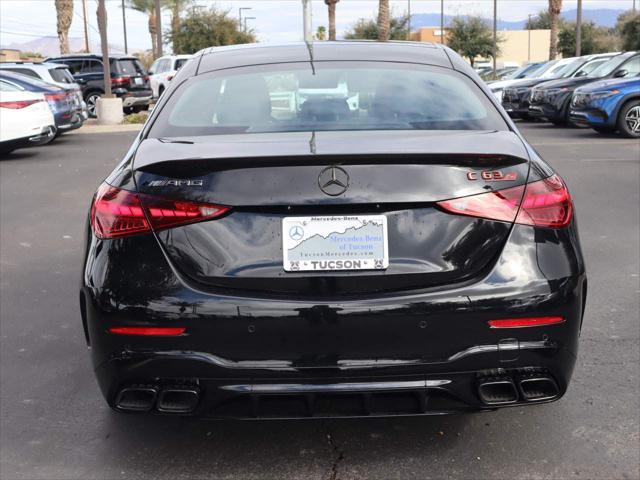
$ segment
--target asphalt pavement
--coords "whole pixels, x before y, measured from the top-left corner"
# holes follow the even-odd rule
[[[66,135],[48,146],[15,152],[0,162],[0,479],[192,479],[199,478],[260,479],[333,479],[513,478],[640,479],[639,455],[640,369],[640,142],[578,129],[558,129],[545,124],[520,125],[527,138],[567,181],[574,198],[589,278],[589,294],[578,362],[568,394],[559,402],[533,407],[507,409],[490,413],[410,418],[283,421],[220,421],[116,414],[107,407],[98,390],[84,342],[77,302],[85,217],[94,190],[127,150],[136,132]]]

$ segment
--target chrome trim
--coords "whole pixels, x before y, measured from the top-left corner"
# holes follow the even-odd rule
[[[229,385],[221,386],[220,389],[244,393],[307,393],[330,392],[348,391],[352,392],[386,390],[417,389],[443,386],[451,383],[452,380],[442,379],[440,380],[402,381],[384,382],[366,382],[344,383],[320,384],[301,384],[297,383],[285,384],[247,384]]]

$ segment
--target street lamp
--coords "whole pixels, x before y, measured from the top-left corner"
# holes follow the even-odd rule
[[[241,7],[238,9],[239,13],[239,28],[241,31],[243,27],[242,18],[242,11],[245,10],[252,10],[252,7]]]
[[[252,20],[257,18],[255,17],[246,17],[243,19],[244,23],[244,30],[245,34],[247,30],[247,20]]]

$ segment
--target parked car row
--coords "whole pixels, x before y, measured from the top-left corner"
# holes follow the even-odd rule
[[[558,125],[590,126],[599,132],[619,132],[623,137],[640,138],[640,53],[635,51],[621,53],[610,53],[554,60],[531,70],[521,78],[488,82],[490,88],[511,117],[526,119],[540,119]]]
[[[21,65],[15,69],[11,68],[18,64],[0,64],[0,147],[0,152],[6,153],[18,148],[45,144],[64,132],[80,128],[89,115],[80,93],[79,86],[72,82],[72,78],[66,69],[44,63],[40,64]]]
[[[0,151],[7,152],[19,148],[47,143],[61,133],[81,127],[88,117],[95,117],[98,98],[105,93],[105,84],[102,57],[94,54],[74,54],[48,58],[42,63],[22,62],[0,63],[0,112],[3,119],[0,137]],[[147,109],[152,101],[162,94],[177,71],[190,59],[191,55],[169,55],[158,58],[147,73],[138,59],[132,56],[112,55],[110,59],[112,93],[123,99],[124,113],[132,113]],[[45,109],[51,115],[45,115]]]

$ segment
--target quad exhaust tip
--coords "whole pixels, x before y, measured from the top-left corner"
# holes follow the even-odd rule
[[[135,386],[125,387],[120,390],[116,396],[115,405],[116,409],[126,412],[147,412],[154,409],[159,412],[164,413],[184,414],[193,412],[196,408],[199,402],[200,396],[200,392],[199,388],[191,386],[176,386],[160,388],[160,387],[145,385],[133,385]]]
[[[493,378],[491,379],[487,379],[481,382],[478,387],[478,392],[483,403],[490,405],[500,405],[514,403],[518,400],[518,395],[516,387],[511,378]]]
[[[510,376],[486,378],[481,380],[478,385],[478,394],[482,402],[487,405],[504,405],[517,403],[519,400],[525,402],[538,402],[555,399],[559,396],[560,390],[555,380],[550,375],[537,375],[518,378],[514,381]]]

